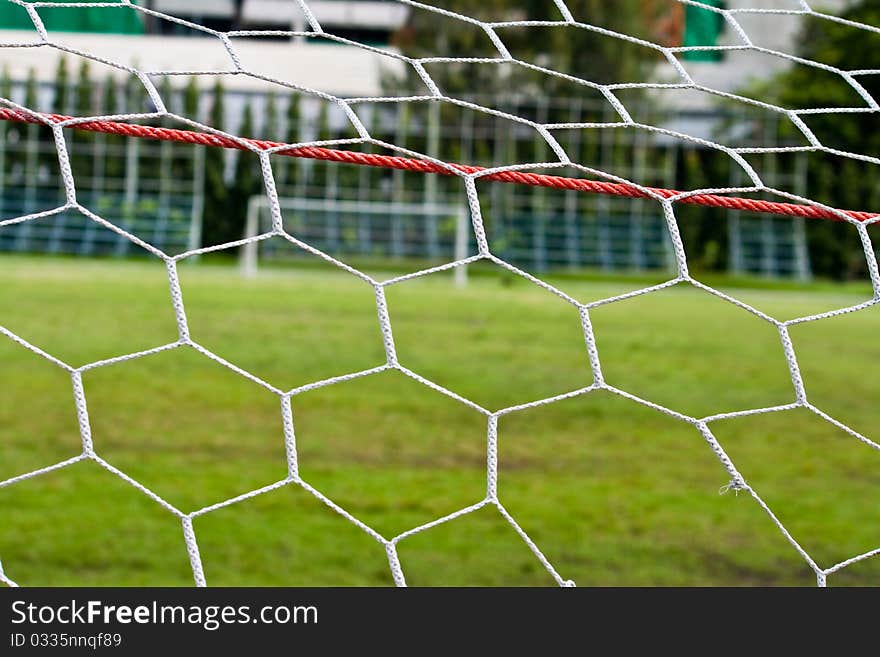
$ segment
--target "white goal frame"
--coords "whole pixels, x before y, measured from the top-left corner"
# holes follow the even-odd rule
[[[472,226],[469,209],[466,205],[457,205],[430,203],[419,204],[394,202],[280,197],[276,200],[280,210],[349,214],[390,215],[430,217],[455,217],[455,229],[453,258],[455,262],[466,260],[469,256],[468,249]],[[244,236],[245,242],[240,250],[239,265],[242,276],[248,278],[257,276],[259,267],[258,263],[259,257],[258,252],[260,240],[253,239],[266,231],[261,231],[260,220],[262,212],[270,209],[269,199],[264,195],[255,195],[250,198],[248,203]],[[453,281],[458,288],[466,286],[468,278],[467,263],[453,268]]]

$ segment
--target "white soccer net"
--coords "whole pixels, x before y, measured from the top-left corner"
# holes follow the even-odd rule
[[[220,127],[171,111],[154,81],[159,76],[220,75],[253,76],[333,105],[343,115],[355,137],[329,141],[316,139],[304,145],[323,145],[341,149],[376,148],[398,155],[427,160],[448,168],[458,180],[458,203],[468,208],[474,255],[380,281],[309,242],[309,238],[287,229],[271,163],[285,146],[263,149],[239,139],[243,147],[259,159],[265,192],[263,198],[272,220],[267,230],[240,240],[170,254],[96,213],[78,197],[78,182],[70,165],[65,132],[93,116],[57,120],[13,98],[2,98],[2,106],[25,112],[51,129],[66,198],[51,210],[1,220],[0,227],[7,227],[74,210],[135,244],[165,263],[180,338],[169,345],[74,367],[0,325],[0,334],[70,373],[82,444],[81,455],[0,482],[2,488],[90,459],[152,499],[180,520],[196,585],[207,584],[193,521],[217,510],[286,486],[301,487],[384,546],[395,583],[406,585],[397,546],[408,537],[486,507],[496,507],[559,585],[573,585],[506,509],[498,491],[498,422],[505,415],[602,390],[666,414],[697,429],[730,476],[726,488],[751,497],[815,573],[820,586],[835,572],[880,553],[880,547],[833,564],[817,563],[748,481],[713,434],[712,424],[733,417],[805,409],[876,451],[880,445],[824,412],[810,401],[789,332],[792,326],[860,311],[880,303],[880,276],[868,229],[876,220],[858,221],[838,212],[859,236],[874,297],[853,307],[782,321],[693,277],[676,216],[682,200],[704,193],[750,195],[765,194],[784,201],[827,207],[808,198],[768,185],[747,155],[778,153],[832,153],[872,164],[880,163],[871,153],[841,152],[823,142],[808,126],[811,114],[878,113],[878,104],[859,79],[878,70],[847,71],[770,49],[753,40],[745,26],[766,18],[788,17],[841,23],[841,19],[813,8],[807,1],[774,2],[769,9],[757,0],[743,6],[682,0],[677,4],[710,12],[725,24],[730,43],[707,45],[666,45],[593,25],[585,4],[554,0],[555,18],[537,23],[521,20],[522,12],[502,9],[494,16],[491,2],[474,17],[431,4],[398,0],[408,10],[473,29],[490,42],[495,51],[490,57],[459,52],[410,57],[393,48],[379,48],[335,35],[333,28],[324,28],[306,0],[291,3],[303,26],[300,31],[218,31],[125,0],[105,4],[7,1],[22,8],[33,25],[32,38],[11,42],[0,36],[3,53],[49,48],[100,63],[139,80],[152,107],[100,118],[135,123],[160,118],[181,127],[232,137]],[[289,474],[285,479],[196,510],[178,508],[103,458],[100,444],[92,441],[83,373],[112,364],[182,347],[189,347],[278,396]],[[486,496],[465,508],[394,536],[382,535],[300,477],[291,400],[301,393],[393,369],[432,390],[483,414],[486,424]],[[178,264],[197,256],[262,241],[274,236],[373,286],[386,359],[382,366],[310,383],[291,390],[282,390],[198,344],[190,335],[185,300],[178,274]],[[484,407],[416,373],[398,359],[385,291],[391,286],[440,271],[463,267],[478,261],[491,262],[570,304],[579,311],[593,383],[569,393],[499,410]],[[776,331],[788,365],[793,394],[791,403],[699,418],[642,398],[608,383],[603,376],[602,336],[593,334],[592,309],[678,285],[691,285],[757,317]],[[675,271],[668,281],[586,304],[499,256],[485,224],[486,203],[478,184],[484,176],[501,171],[551,171],[577,170],[583,177],[632,184],[645,192],[661,218]],[[412,104],[424,102],[453,107],[507,120],[518,129],[534,131],[545,157],[531,161],[519,153],[515,162],[499,160],[494,167],[469,174],[438,158],[376,137],[356,109],[365,104]],[[735,163],[748,184],[686,191],[668,198],[644,186],[645,180],[625,179],[577,160],[557,135],[560,130],[602,131],[614,127],[636,127],[658,137],[679,139],[722,152]],[[337,42],[387,59],[421,84],[423,93],[345,98],[294,79],[273,79],[253,69],[244,54],[249,39],[283,38]],[[202,34],[205,49],[216,46],[225,53],[225,64],[215,71],[192,68],[152,70],[73,46],[67,34],[46,27],[44,11],[75,11],[132,12],[141,20],[160,21]],[[498,67],[515,65],[546,80],[570,83],[610,105],[614,120],[559,123],[550,118],[526,117],[461,98],[439,84],[431,72],[436,65]],[[622,99],[632,92],[695,92],[745,104],[781,116],[798,130],[805,143],[799,146],[734,146],[640,121]],[[778,60],[842,79],[857,98],[852,107],[791,109],[713,87],[711,81],[696,80],[682,59],[694,52],[728,53],[734,62],[741,54]],[[539,62],[519,60],[505,42],[508,34],[531,26],[547,30],[577,30],[653,51],[655,62],[643,81],[592,81]],[[0,580],[14,586],[15,562],[5,561]],[[864,34],[877,34],[878,27],[846,23]],[[522,89],[522,93],[542,93],[539,87]]]

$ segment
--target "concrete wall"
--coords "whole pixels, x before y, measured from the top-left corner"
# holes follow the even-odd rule
[[[384,70],[399,70],[403,65],[400,61],[356,47],[306,40],[291,42],[236,38],[231,40],[245,70],[273,79],[284,80],[327,93],[351,96],[372,96],[381,94],[381,77]],[[51,35],[53,43],[97,58],[139,68],[145,72],[164,71],[188,72],[209,71],[235,73],[234,63],[219,39],[148,35],[135,37],[116,35],[60,33]],[[49,46],[29,47],[39,43],[32,31],[2,31],[0,35],[0,43],[21,45],[2,49],[0,64],[8,69],[13,79],[24,79],[31,68],[41,82],[54,82],[59,58],[64,51]],[[227,89],[246,91],[268,91],[272,84],[244,75],[227,75],[223,82]],[[120,78],[129,77],[128,72],[91,61],[92,73],[100,79],[110,72]],[[67,54],[68,63],[75,72],[79,65],[78,56]],[[203,79],[206,85],[211,84],[210,79]],[[178,78],[182,85],[186,78]]]
[[[349,28],[360,28],[382,30],[394,30],[404,22],[409,11],[406,5],[378,0],[311,0],[307,5],[318,22],[325,27],[343,26]],[[306,25],[306,20],[298,4],[292,0],[245,0],[242,10],[242,21],[244,26],[253,25],[271,26],[275,29],[303,29]],[[185,19],[192,19],[196,17],[229,18],[233,15],[234,7],[233,0],[154,0],[155,10]]]

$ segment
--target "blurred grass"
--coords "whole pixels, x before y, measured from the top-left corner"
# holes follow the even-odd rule
[[[600,392],[500,417],[500,500],[563,576],[583,585],[812,585],[816,577],[750,496],[717,493],[730,478],[694,427],[612,394]],[[274,394],[186,347],[87,371],[83,377],[96,452],[185,512],[279,481],[287,474],[279,401]],[[301,474],[306,481],[384,536],[394,535],[478,501],[485,495],[486,417],[393,371],[297,394],[292,401]],[[482,270],[463,291],[451,287],[448,274],[436,274],[386,289],[398,354],[403,365],[491,410],[555,395],[593,383],[577,310],[526,281]],[[680,287],[596,308],[591,315],[607,382],[675,410],[699,416],[794,401],[793,389],[776,330],[750,314],[694,288]],[[207,262],[179,267],[192,339],[281,389],[382,364],[385,359],[372,288],[352,277],[320,269],[267,271],[247,281],[229,267]],[[189,585],[192,580],[179,520],[132,486],[90,460],[0,489],[0,559],[7,575],[23,585]],[[807,411],[800,410],[714,422],[711,427],[742,473],[822,568],[880,545],[880,454]],[[177,332],[163,263],[1,257],[0,324],[73,366],[174,342]],[[301,488],[289,486],[198,517],[194,522],[209,585],[390,585],[384,547]],[[3,337],[0,350],[0,480],[77,455],[80,444],[68,373]],[[398,551],[409,582],[416,585],[547,585],[554,581],[496,508],[487,508],[403,540]],[[880,381],[871,374],[880,355],[878,308],[791,328],[811,402],[874,439]],[[744,282],[717,278],[710,283],[782,319],[853,305],[871,294],[864,285],[744,289]],[[554,282],[580,300],[598,299],[641,287],[643,279],[588,280],[565,278]],[[830,577],[830,584],[880,585],[880,558],[871,558]]]

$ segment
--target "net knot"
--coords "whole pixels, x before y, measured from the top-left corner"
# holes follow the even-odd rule
[[[719,495],[723,495],[727,493],[732,490],[734,491],[735,495],[739,493],[739,491],[744,490],[746,487],[745,483],[740,479],[734,478],[727,484],[723,486],[719,489]]]

